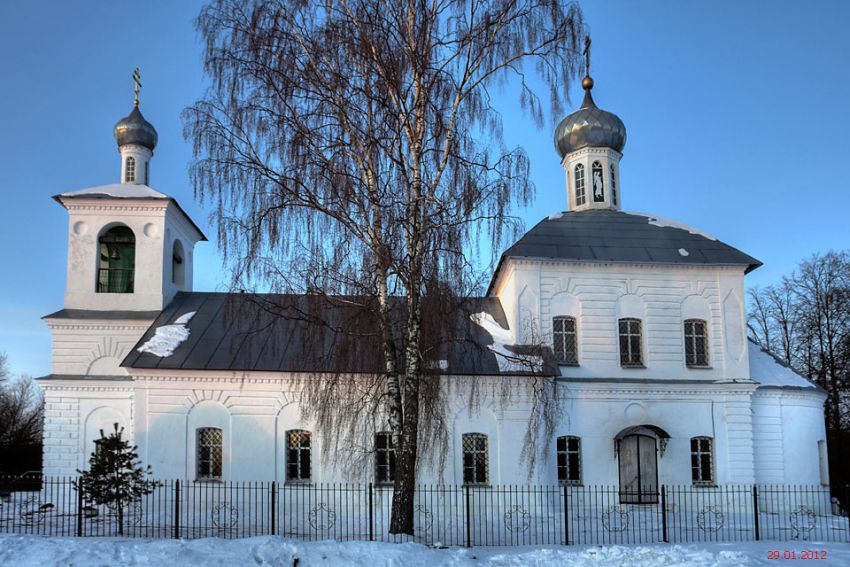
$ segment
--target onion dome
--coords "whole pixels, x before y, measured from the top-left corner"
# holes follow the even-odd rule
[[[153,152],[159,138],[153,125],[146,121],[138,107],[135,105],[131,113],[117,122],[114,128],[114,136],[119,147],[126,145],[139,145],[147,148]]]
[[[626,132],[625,125],[619,117],[612,113],[599,109],[592,99],[591,92],[594,83],[590,76],[585,76],[582,82],[585,93],[584,99],[580,108],[563,119],[556,128],[554,139],[556,148],[561,158],[570,153],[586,147],[607,147],[621,153],[626,141]]]

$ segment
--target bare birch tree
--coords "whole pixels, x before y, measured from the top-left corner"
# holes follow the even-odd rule
[[[556,115],[579,68],[583,35],[581,13],[577,5],[553,0],[313,0],[215,0],[203,9],[196,23],[205,43],[204,68],[212,83],[206,95],[185,112],[186,136],[196,147],[191,176],[197,196],[214,204],[219,241],[241,288],[263,283],[274,289],[367,299],[345,299],[375,313],[380,328],[384,371],[380,383],[397,456],[391,533],[412,533],[416,463],[424,422],[440,421],[439,408],[429,401],[436,389],[423,366],[423,323],[430,297],[466,295],[480,277],[479,251],[489,249],[491,255],[520,228],[509,208],[529,203],[534,190],[528,178],[528,156],[519,148],[509,150],[501,140],[501,117],[491,105],[491,90],[513,80],[519,85],[521,105],[539,125],[543,122],[543,104],[527,75],[536,74]]]

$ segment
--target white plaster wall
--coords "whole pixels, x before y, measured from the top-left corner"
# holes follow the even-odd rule
[[[75,475],[77,470],[85,470],[88,466],[88,460],[94,448],[94,439],[100,437],[99,430],[103,429],[108,435],[112,428],[112,424],[116,422],[125,428],[125,438],[133,442],[132,386],[128,382],[75,380],[53,380],[39,382],[45,394],[44,465],[44,474],[52,476],[60,475]]]
[[[53,344],[51,353],[53,374],[87,376],[117,376],[126,375],[126,370],[120,367],[120,363],[154,320],[88,320],[49,319],[47,323],[51,331]]]
[[[804,391],[762,387],[757,390],[753,402],[754,421],[757,425],[754,430],[757,460],[757,483],[780,483],[810,485],[821,485],[821,463],[817,443],[826,439],[823,411],[824,394],[814,389],[810,392]]]
[[[537,298],[538,336],[551,345],[551,320],[568,308],[573,314],[577,313],[577,330],[580,337],[578,367],[562,367],[561,376],[582,378],[597,377],[637,379],[747,380],[749,375],[746,341],[742,269],[646,265],[598,264],[509,260],[505,263],[512,282],[495,287],[514,333],[522,325],[521,316],[514,307],[526,298]],[[619,361],[618,318],[627,316],[640,318],[643,323],[644,357],[645,368],[622,368]],[[683,321],[697,316],[708,321],[710,368],[687,368],[684,357]],[[525,308],[534,314],[535,308]]]

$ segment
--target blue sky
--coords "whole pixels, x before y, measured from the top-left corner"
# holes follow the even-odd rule
[[[593,37],[594,97],[598,105],[621,116],[629,132],[620,171],[624,209],[657,213],[691,224],[760,259],[765,265],[747,277],[748,286],[774,283],[812,252],[850,248],[849,210],[850,100],[850,2],[733,1],[691,2],[667,0],[581,2]],[[65,211],[49,198],[56,193],[118,181],[119,163],[111,128],[132,109],[132,68],[141,67],[143,77],[142,110],[160,134],[151,169],[152,186],[174,197],[210,236],[215,234],[206,210],[194,200],[186,169],[192,150],[183,139],[180,112],[204,92],[200,48],[193,22],[202,2],[150,1],[0,2],[0,216],[0,351],[7,352],[12,370],[42,376],[50,371],[50,336],[40,317],[62,308],[66,269],[67,223]],[[552,144],[552,128],[561,117],[551,117],[540,130],[520,111],[511,87],[495,99],[504,116],[506,145],[522,145],[531,157],[537,196],[534,206],[517,212],[529,227],[548,214],[566,207],[564,176]],[[227,284],[214,241],[196,247],[196,290],[225,290]],[[577,83],[573,91],[573,107],[582,99]]]

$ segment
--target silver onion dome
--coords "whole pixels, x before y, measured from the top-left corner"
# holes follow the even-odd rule
[[[134,107],[131,113],[117,122],[114,128],[114,136],[119,147],[130,144],[139,145],[147,148],[152,151],[155,147],[158,140],[158,136],[154,127],[145,119],[137,106]]]
[[[620,118],[614,114],[600,109],[595,104],[591,95],[593,80],[587,75],[582,82],[585,92],[584,99],[580,108],[563,119],[556,128],[554,138],[556,148],[561,158],[570,153],[586,147],[609,147],[621,153],[626,141],[626,127]]]

